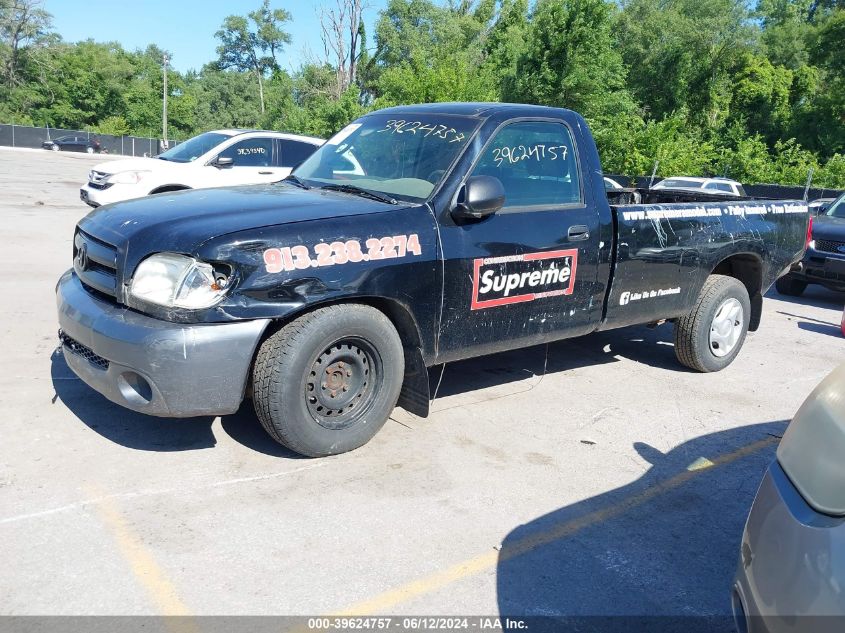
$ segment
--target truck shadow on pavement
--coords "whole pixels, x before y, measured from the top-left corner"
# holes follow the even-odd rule
[[[445,370],[449,380],[443,380],[437,397],[459,394],[543,375],[561,372],[576,368],[618,361],[621,356],[653,367],[675,371],[688,371],[675,360],[672,342],[672,326],[667,325],[659,328],[634,327],[593,334],[579,338],[550,343],[546,359],[546,345],[541,345],[453,363]],[[181,419],[153,417],[131,411],[111,402],[77,379],[68,367],[59,348],[51,357],[51,377],[56,396],[81,421],[97,433],[118,444],[132,449],[161,452],[195,450],[213,448],[217,443],[212,427],[215,418],[211,416]],[[250,449],[273,456],[295,458],[300,456],[279,445],[266,434],[254,414],[251,401],[246,400],[235,414],[221,417],[221,427],[232,439]],[[433,393],[440,375],[440,366],[430,369],[431,392]]]
[[[838,338],[842,338],[842,332],[840,324],[835,324],[811,320],[798,322],[798,328],[807,331],[834,336]]]
[[[691,371],[679,363],[674,354],[673,327],[670,323],[656,328],[630,327],[591,334],[581,337],[548,343],[548,358],[545,344],[449,363],[444,372],[444,378],[437,393],[438,398],[501,385],[534,377],[562,372],[578,368],[617,362],[623,358],[657,368],[680,372]],[[433,395],[441,374],[441,365],[429,369],[430,387]]]
[[[818,285],[808,285],[805,291],[798,297],[782,295],[773,287],[766,293],[765,298],[793,304],[797,306],[808,306],[817,308],[841,310],[845,301],[845,293],[833,291]]]
[[[700,436],[664,453],[646,444],[636,443],[633,448],[651,465],[645,474],[630,484],[546,514],[511,531],[502,543],[497,564],[497,599],[501,616],[572,618],[566,622],[540,618],[530,630],[620,631],[627,630],[682,631],[732,631],[730,591],[738,557],[743,526],[758,486],[787,424],[786,420],[742,427]],[[654,619],[634,621],[631,616]]]
[[[801,308],[806,306],[825,309],[833,309],[840,313],[845,302],[845,293],[835,292],[819,286],[808,286],[807,290],[799,297],[790,297],[778,294],[774,289],[765,295],[769,298],[792,304],[787,310],[777,310],[778,314],[785,316],[794,321],[799,329],[810,332],[829,335],[838,338],[842,337],[841,326],[837,317],[836,323],[819,319],[801,314]]]
[[[211,416],[180,419],[155,417],[134,412],[111,402],[78,379],[68,367],[60,349],[54,352],[51,358],[51,377],[56,396],[80,421],[99,434],[115,443],[132,449],[150,451],[182,451],[214,448],[217,443],[212,427],[215,418]],[[300,458],[300,456],[278,444],[267,435],[256,418],[250,401],[246,401],[237,413],[221,418],[222,427],[231,438],[250,449],[278,457]]]

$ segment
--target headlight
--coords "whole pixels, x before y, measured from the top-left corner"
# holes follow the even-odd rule
[[[825,378],[813,391],[801,406],[786,430],[777,451],[778,461],[789,478],[810,506],[820,512],[836,516],[845,516],[845,417],[845,364],[842,364]]]
[[[159,253],[151,256],[141,262],[135,272],[129,290],[131,296],[143,301],[167,307],[178,307],[190,309],[198,309],[210,307],[219,301],[227,291],[228,281],[226,276],[216,271],[211,265],[186,256],[168,253]]]
[[[110,184],[136,184],[146,176],[151,171],[123,171],[110,175],[103,181]]]

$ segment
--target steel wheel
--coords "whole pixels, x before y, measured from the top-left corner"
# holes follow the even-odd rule
[[[354,425],[365,415],[373,403],[382,375],[380,359],[371,345],[366,340],[355,338],[341,339],[325,350],[316,358],[306,379],[305,394],[308,410],[317,423],[328,429],[343,429]]]
[[[302,315],[281,327],[261,344],[255,359],[253,374],[253,403],[261,424],[273,439],[300,454],[314,457],[337,454],[356,449],[366,443],[384,426],[397,402],[403,384],[405,361],[402,340],[392,323],[385,314],[370,306],[345,302],[320,308]]]
[[[731,297],[725,300],[716,311],[710,326],[709,343],[711,352],[718,357],[723,357],[731,353],[742,335],[744,324],[744,314],[742,304],[735,298]]]

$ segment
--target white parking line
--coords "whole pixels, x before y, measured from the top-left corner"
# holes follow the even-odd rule
[[[109,494],[79,502],[72,503],[36,512],[16,515],[0,519],[0,524],[4,524],[42,517],[86,507],[110,500],[117,499],[129,499],[149,496],[180,493],[184,492],[259,481],[283,477],[325,466],[331,462],[331,458],[322,458],[321,461],[288,471],[219,481],[206,484],[176,488]]]

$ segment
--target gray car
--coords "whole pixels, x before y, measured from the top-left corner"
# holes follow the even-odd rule
[[[844,363],[826,377],[802,404],[785,433],[777,451],[777,457],[766,473],[746,523],[732,598],[737,630],[741,633],[819,633],[845,630],[845,367]]]

